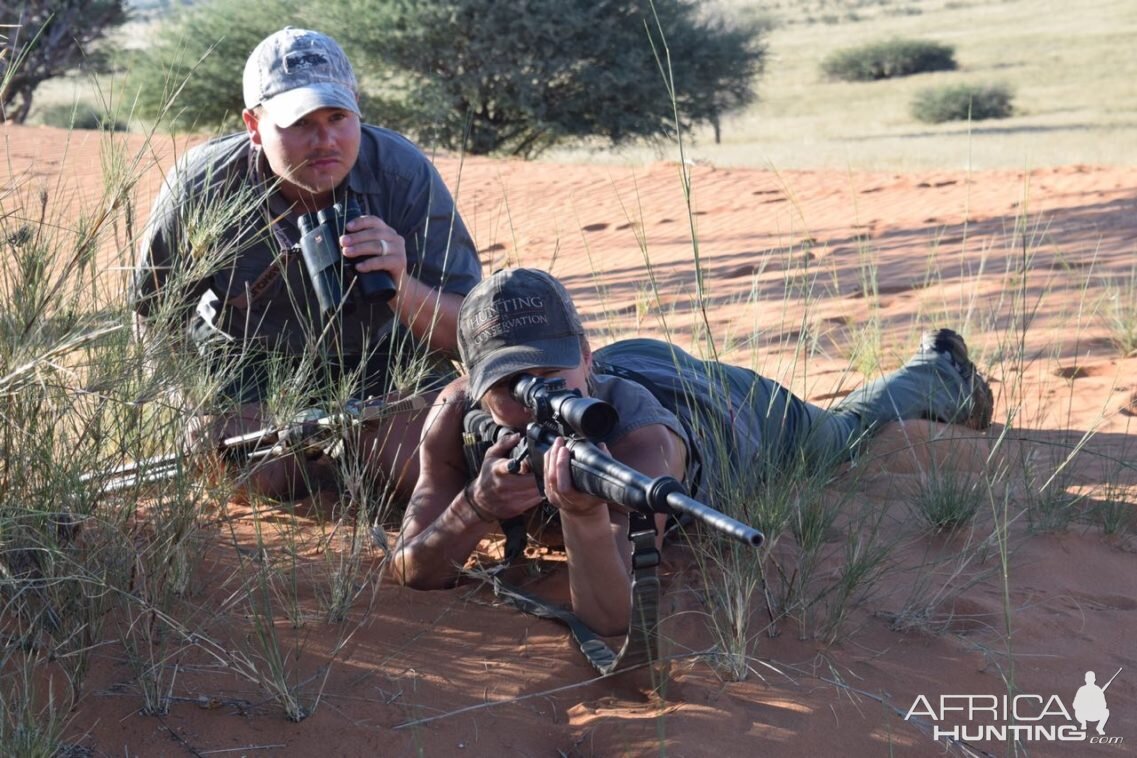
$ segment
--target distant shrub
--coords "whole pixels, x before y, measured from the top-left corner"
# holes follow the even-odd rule
[[[75,105],[60,103],[43,108],[39,111],[37,120],[47,126],[69,129],[92,130],[127,131],[127,125],[104,111],[90,104],[82,103]]]
[[[958,120],[978,120],[1004,118],[1013,115],[1012,91],[1004,85],[987,85],[956,84],[927,88],[917,93],[910,106],[910,113],[918,120],[925,123],[939,123]]]
[[[838,51],[827,57],[821,64],[823,72],[827,78],[844,81],[870,81],[911,75],[925,72],[955,70],[954,47],[935,42],[897,38]]]

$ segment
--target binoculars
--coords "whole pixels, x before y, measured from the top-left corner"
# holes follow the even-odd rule
[[[347,312],[355,304],[351,301],[361,298],[387,303],[396,293],[396,285],[390,274],[385,271],[363,273],[357,272],[351,261],[343,258],[340,239],[348,222],[362,215],[358,203],[352,198],[343,204],[337,203],[316,213],[303,215],[298,219],[301,233],[300,247],[303,260],[316,294],[321,313],[327,316],[342,308]],[[350,299],[344,304],[345,292]]]

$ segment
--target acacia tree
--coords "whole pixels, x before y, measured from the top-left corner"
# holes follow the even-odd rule
[[[760,27],[749,23],[731,24],[704,14],[696,0],[523,0],[507,3],[490,0],[372,0],[352,7],[353,18],[369,18],[368,24],[338,23],[355,48],[373,57],[367,66],[370,70],[394,69],[387,86],[397,82],[404,92],[398,107],[387,107],[381,121],[433,144],[477,154],[500,153],[531,157],[565,140],[596,137],[615,145],[636,138],[660,138],[702,122],[717,125],[722,114],[753,102],[755,81],[766,55]]]
[[[145,118],[163,116],[178,128],[214,128],[235,123],[241,108],[241,73],[247,56],[261,38],[287,24],[327,31],[344,46],[361,81],[363,114],[367,120],[410,134],[426,144],[478,154],[497,153],[531,157],[561,142],[594,137],[615,145],[632,139],[668,137],[699,122],[717,126],[721,115],[755,100],[754,84],[766,57],[763,36],[757,24],[710,17],[696,0],[368,0],[314,7],[298,0],[215,0],[192,7],[160,27],[151,45],[131,62],[131,91],[137,93],[137,113]]]
[[[104,69],[106,58],[91,47],[93,43],[103,38],[110,29],[127,21],[126,0],[23,0],[19,2],[0,1],[0,32],[3,36],[3,52],[0,56],[0,118],[21,124],[27,117],[32,105],[34,91],[43,81],[77,70],[95,71]]]
[[[245,62],[256,45],[264,38],[287,25],[307,27],[298,0],[215,0],[181,9],[158,25],[148,46],[132,54],[127,77],[127,88],[134,99],[136,112],[140,117],[164,120],[168,125],[183,130],[210,130],[239,126],[243,107],[242,78]]]

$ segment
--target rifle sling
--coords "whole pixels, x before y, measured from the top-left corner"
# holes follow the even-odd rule
[[[495,595],[518,610],[543,618],[553,619],[566,625],[580,649],[593,667],[603,675],[635,667],[658,660],[659,579],[657,573],[660,555],[656,545],[656,534],[652,517],[633,512],[629,536],[633,545],[631,599],[631,615],[628,633],[619,652],[615,652],[572,612],[554,605],[501,580],[499,575],[494,575],[492,582]]]

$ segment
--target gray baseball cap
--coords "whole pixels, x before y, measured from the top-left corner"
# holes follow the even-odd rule
[[[582,360],[581,340],[584,330],[569,294],[560,282],[547,273],[536,269],[515,268],[500,270],[481,282],[465,297],[459,314],[458,341],[461,358],[469,373],[469,392],[475,401],[479,400],[492,385],[514,374],[537,368],[575,368]]]
[[[245,107],[251,109],[260,104],[273,123],[282,128],[290,126],[307,114],[321,108],[342,108],[359,114],[357,81],[350,63],[341,47],[328,36],[315,31],[286,27],[260,42],[247,60],[243,76],[243,94]]]

